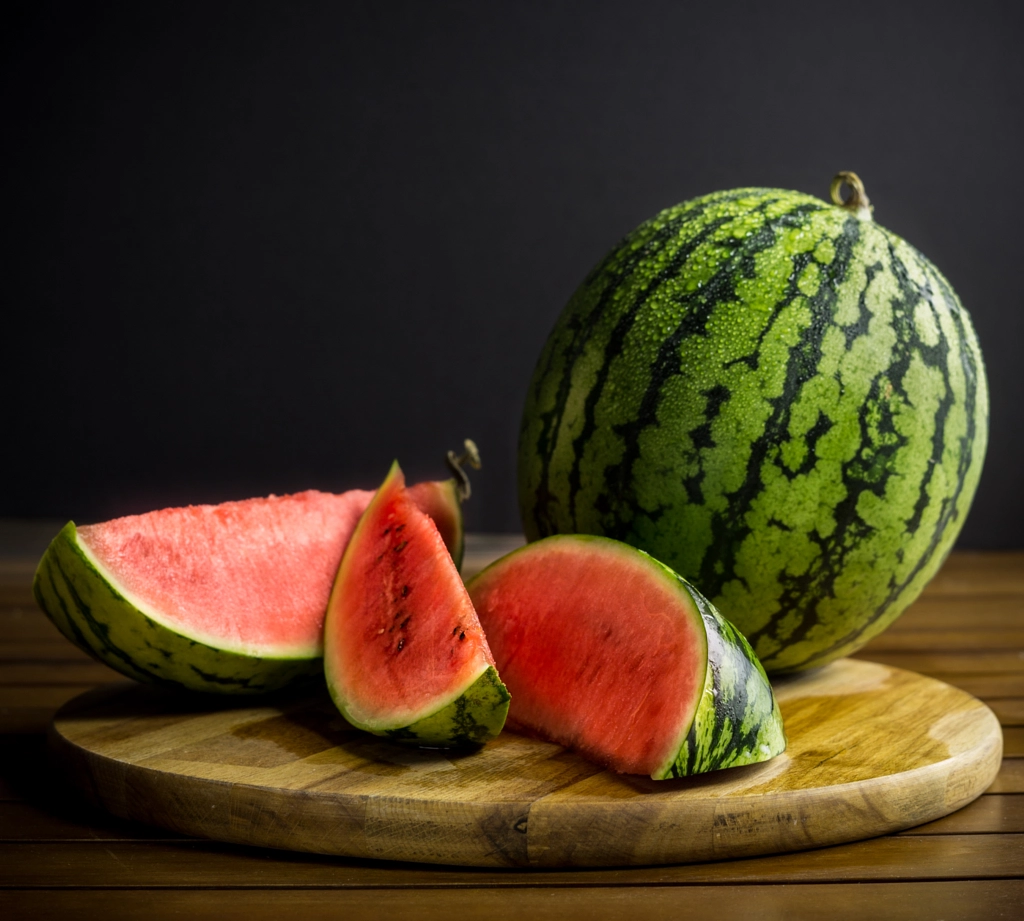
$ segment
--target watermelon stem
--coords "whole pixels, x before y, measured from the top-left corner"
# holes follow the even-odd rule
[[[870,220],[873,209],[865,190],[864,184],[857,174],[851,171],[840,171],[833,178],[830,188],[830,196],[833,203],[850,211],[862,220]],[[841,194],[842,185],[849,187],[851,193],[848,199],[844,200]]]
[[[470,439],[464,439],[464,452],[457,456],[453,450],[447,451],[446,463],[455,478],[460,501],[467,501],[471,495],[471,486],[469,478],[462,466],[467,463],[474,469],[480,470],[482,466],[479,451],[475,443]]]

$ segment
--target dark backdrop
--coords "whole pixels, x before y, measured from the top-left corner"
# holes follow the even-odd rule
[[[538,351],[566,299],[593,264],[624,233],[666,205],[718,189],[746,185],[789,187],[825,196],[834,171],[853,168],[864,178],[879,222],[913,242],[948,275],[976,322],[993,394],[987,468],[960,547],[1021,547],[1024,467],[1021,262],[1023,64],[1019,3],[922,4],[458,3],[30,3],[9,16],[4,30],[4,359],[2,365],[5,473],[0,516],[98,519],[165,505],[297,490],[376,485],[396,456],[412,478],[444,475],[440,455],[468,435],[479,441],[485,460],[467,516],[472,529],[516,530],[514,452],[521,402]]]

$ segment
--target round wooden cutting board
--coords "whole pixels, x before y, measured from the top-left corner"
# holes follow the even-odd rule
[[[984,704],[958,689],[914,673],[864,661],[841,660],[816,672],[775,683],[790,743],[787,752],[767,763],[665,782],[610,773],[560,747],[506,732],[479,751],[461,753],[408,749],[350,728],[325,696],[269,704],[192,698],[134,684],[116,685],[89,692],[66,705],[54,719],[50,741],[74,782],[104,807],[120,816],[223,841],[340,855],[475,866],[613,866],[704,861],[806,849],[888,833],[941,817],[971,802],[993,781],[1001,761],[1002,739],[998,720]]]

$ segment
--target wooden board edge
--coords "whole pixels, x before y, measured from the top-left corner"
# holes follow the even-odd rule
[[[534,801],[461,804],[448,810],[410,798],[324,795],[315,792],[276,791],[241,783],[173,775],[152,768],[126,764],[84,749],[61,734],[56,716],[49,731],[49,747],[70,781],[91,801],[121,818],[163,827],[183,834],[233,843],[351,857],[483,867],[603,867],[691,863],[814,849],[904,830],[948,815],[980,796],[994,780],[1001,764],[1002,736],[995,714],[979,702],[988,726],[979,745],[946,760],[893,776],[810,790],[736,796],[698,808],[649,799],[589,805],[584,814],[577,803],[559,801],[556,795]]]

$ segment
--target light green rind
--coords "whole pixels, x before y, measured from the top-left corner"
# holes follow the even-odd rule
[[[50,544],[37,569],[33,585],[36,601],[65,637],[81,649],[130,678],[145,682],[196,691],[226,694],[257,694],[277,690],[322,672],[322,658],[275,658],[252,656],[216,648],[169,629],[133,605],[95,567],[78,543],[75,524],[70,521]]]
[[[987,442],[988,395],[982,356],[969,318],[947,281],[928,260],[893,233],[811,196],[773,189],[741,189],[707,196],[667,210],[634,231],[601,263],[573,296],[544,348],[528,394],[519,443],[520,506],[529,540],[555,533],[589,532],[621,539],[650,552],[695,582],[749,638],[769,673],[820,666],[861,646],[899,616],[937,571],[963,525],[979,479]]]
[[[422,747],[453,748],[482,744],[495,737],[502,731],[507,715],[510,697],[494,666],[488,666],[469,687],[454,699],[444,703],[408,725],[392,727],[358,721],[349,712],[341,695],[336,693],[332,684],[328,682],[332,697],[341,714],[355,727],[399,742]]]

